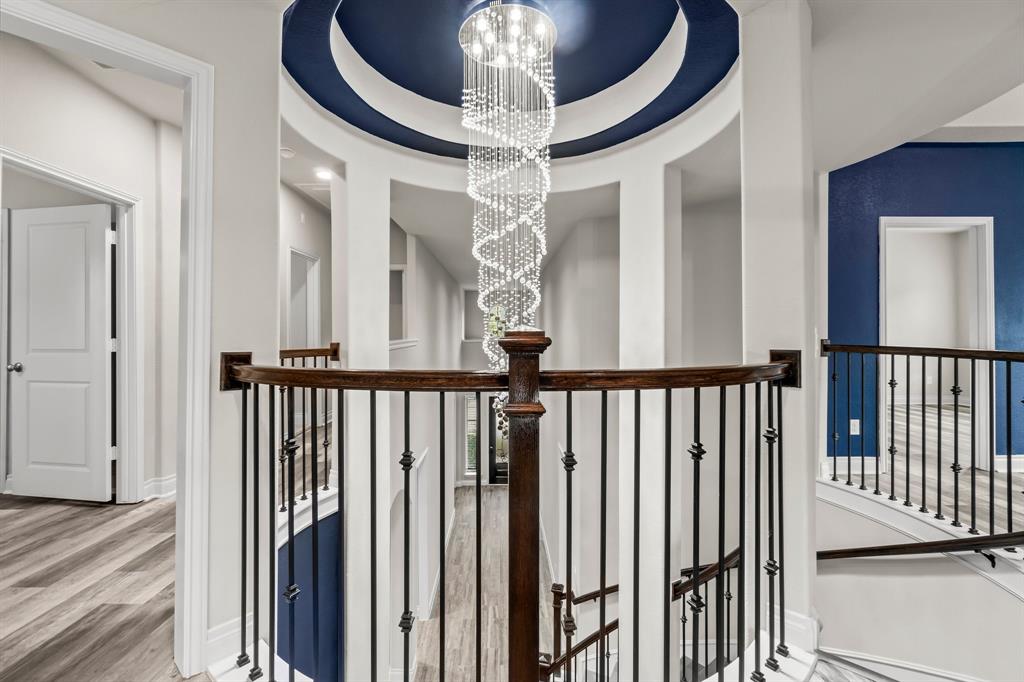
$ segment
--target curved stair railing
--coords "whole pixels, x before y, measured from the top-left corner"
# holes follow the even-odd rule
[[[1024,352],[997,350],[835,344],[826,340],[821,343],[821,354],[828,358],[829,480],[886,497],[890,502],[972,535],[998,536],[1024,526],[1024,506],[1019,499],[1024,487],[1018,479],[1024,470],[1012,455],[1024,445]],[[1003,549],[1017,551],[1012,545]]]
[[[273,679],[279,649],[293,677],[296,669],[314,680],[327,679],[331,664],[342,669],[336,679],[382,679],[387,673],[384,636],[393,627],[401,631],[402,679],[412,680],[411,536],[409,474],[418,454],[411,449],[410,428],[413,400],[437,419],[438,515],[437,659],[416,664],[432,666],[430,679],[493,679],[483,671],[480,476],[475,479],[475,633],[456,633],[474,646],[448,651],[445,536],[445,468],[454,465],[445,448],[448,395],[469,393],[479,409],[484,394],[501,394],[509,424],[510,478],[508,487],[507,544],[511,558],[507,577],[507,651],[487,653],[488,665],[496,658],[507,661],[505,677],[512,682],[536,682],[541,676],[539,631],[540,557],[540,461],[558,454],[541,451],[542,393],[564,400],[565,418],[566,592],[573,595],[573,470],[595,466],[600,489],[597,608],[604,637],[598,634],[598,681],[609,679],[607,634],[614,631],[608,613],[608,396],[619,394],[621,412],[632,411],[635,453],[619,453],[635,465],[632,498],[618,501],[634,507],[632,549],[632,584],[622,586],[632,599],[633,611],[618,618],[630,631],[636,667],[642,612],[645,637],[662,637],[666,680],[680,642],[672,640],[674,608],[685,618],[683,594],[690,618],[688,678],[698,680],[700,644],[715,639],[714,661],[724,661],[734,612],[741,678],[750,633],[768,629],[768,650],[761,652],[761,637],[755,635],[756,653],[746,664],[760,680],[763,668],[779,669],[778,656],[787,656],[785,618],[783,389],[799,385],[799,353],[774,351],[770,362],[750,365],[639,370],[540,371],[540,356],[551,342],[539,331],[512,331],[500,343],[508,355],[508,372],[369,370],[290,366],[254,366],[250,353],[222,353],[221,390],[240,392],[242,493],[240,513],[241,638],[237,667],[248,667],[250,679]],[[298,557],[295,540],[296,472],[304,429],[313,435],[307,440],[313,463],[322,451],[318,435],[326,425],[319,409],[331,398],[335,405],[338,528],[334,556],[322,557],[318,505],[322,490],[316,466],[307,492],[311,508],[309,556]],[[390,523],[379,488],[393,478],[404,481],[401,529],[402,587],[394,597],[402,606],[398,622],[386,624],[379,583],[382,522]],[[672,499],[672,469],[684,453],[682,444],[673,442],[672,416],[685,420],[693,488],[684,499]],[[645,467],[658,467],[666,483],[657,519],[641,518],[640,459]],[[403,451],[385,461],[379,417],[389,393],[401,398],[401,424],[391,424]],[[260,571],[278,574],[276,547],[260,548],[261,529],[272,528],[284,517],[288,536],[282,567],[283,590],[260,578]],[[671,534],[681,524],[672,511],[691,508],[689,570],[680,577],[678,551]],[[311,631],[311,656],[301,662],[296,647],[297,605],[309,603]],[[600,418],[574,423],[573,396],[590,391],[600,396]],[[660,605],[640,607],[640,571],[661,576]],[[572,434],[584,428],[599,430],[600,451],[577,459]],[[332,570],[345,586],[331,603],[321,601],[319,576]],[[664,524],[664,543],[640,549],[640,526],[655,521]],[[247,615],[258,625],[263,608],[270,626],[263,629],[269,660],[260,661],[260,627],[246,634]],[[573,651],[574,604],[568,599],[562,621],[567,651]],[[321,630],[332,614],[336,619],[337,642],[324,643]],[[298,558],[313,566],[308,584],[299,585],[295,568]],[[664,454],[641,452],[641,439],[656,435]],[[726,524],[740,540],[736,551],[726,554]],[[296,424],[295,414],[306,400],[309,424]],[[286,488],[281,507],[274,498],[282,470]],[[736,571],[736,605],[726,584],[729,571]],[[701,509],[702,496],[718,501],[714,514]],[[705,417],[717,416],[717,429],[701,423],[702,403]],[[701,543],[701,534],[717,531],[716,543]],[[701,466],[708,455],[717,457],[717,467]],[[744,620],[749,612],[755,620],[752,629]],[[756,576],[748,592],[746,575]],[[275,617],[280,598],[283,618]],[[713,595],[706,589],[714,577]]]

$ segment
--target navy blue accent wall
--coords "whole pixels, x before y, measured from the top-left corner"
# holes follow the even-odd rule
[[[338,538],[338,513],[321,519],[319,526],[319,598],[320,644],[319,679],[332,680],[341,679],[338,675],[340,654],[338,648],[338,614],[344,599],[339,593],[337,558]],[[312,678],[313,664],[312,562],[311,558],[312,532],[307,528],[295,536],[295,559],[296,583],[301,591],[295,602],[296,624],[296,644],[294,658],[296,668],[306,675]],[[294,657],[289,648],[289,625],[288,604],[282,595],[288,585],[287,562],[287,543],[278,550],[278,602],[277,607],[278,635],[277,640],[279,656],[287,663]]]
[[[878,227],[879,216],[993,216],[995,229],[995,273],[996,347],[1005,350],[1024,350],[1024,143],[910,143],[829,174],[829,337],[834,343],[877,344],[879,337],[879,254]],[[1024,450],[1024,363],[1013,368],[1013,443],[1016,454]],[[847,455],[847,415],[845,358],[840,357],[837,409],[840,438],[837,453]],[[997,367],[997,453],[1006,454],[1004,367]],[[877,451],[874,435],[875,391],[873,372],[867,391],[865,451],[871,456]],[[853,418],[859,408],[858,357],[853,356]],[[860,437],[853,435],[849,449],[859,455]],[[829,417],[831,425],[833,407],[830,394]]]

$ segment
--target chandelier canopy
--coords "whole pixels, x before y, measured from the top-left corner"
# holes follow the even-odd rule
[[[532,5],[503,3],[499,0],[486,4],[469,16],[458,32],[464,55],[464,76],[462,124],[469,132],[468,193],[474,203],[472,252],[478,263],[478,305],[484,316],[484,349],[494,370],[504,369],[507,359],[497,343],[508,329],[534,327],[540,299],[540,264],[547,251],[545,204],[550,187],[550,160],[549,143],[555,120],[555,105],[552,54],[557,32],[551,18]]]

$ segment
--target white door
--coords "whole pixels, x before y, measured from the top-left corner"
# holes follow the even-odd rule
[[[106,204],[70,207],[16,210],[11,212],[10,269],[10,347],[7,371],[10,401],[10,448],[13,492],[22,495],[100,501],[111,499],[110,348],[111,313],[109,304],[111,251],[108,246],[112,211]]]

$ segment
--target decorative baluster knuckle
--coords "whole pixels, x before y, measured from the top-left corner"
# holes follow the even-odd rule
[[[771,445],[775,444],[778,440],[779,436],[778,431],[773,427],[770,426],[764,430],[763,437],[767,444]],[[839,440],[839,434],[835,432],[834,439]]]
[[[399,622],[399,629],[403,634],[407,634],[411,632],[415,618],[411,611],[404,611]]]
[[[704,455],[706,454],[706,450],[700,442],[695,442],[687,450],[690,455],[692,460],[697,461],[702,460]]]
[[[568,449],[565,454],[561,459],[566,472],[573,472],[578,462],[573,451]]]
[[[286,589],[283,594],[283,595],[288,603],[294,603],[298,597],[301,591],[297,584],[290,584]]]
[[[577,630],[577,627],[575,619],[571,613],[566,613],[562,619],[562,628],[564,633],[570,637],[574,635]]]
[[[410,471],[415,461],[415,457],[413,451],[405,450],[402,454],[399,460],[399,463],[403,471]]]

